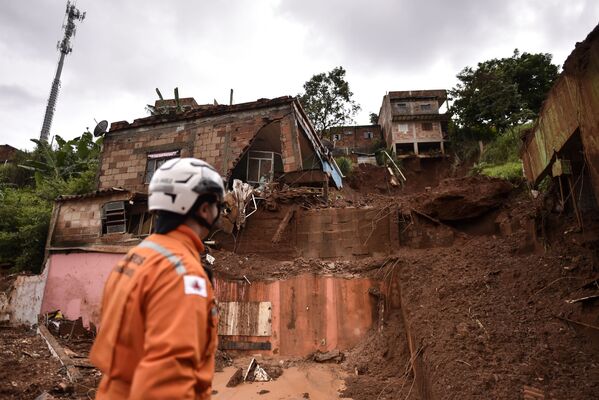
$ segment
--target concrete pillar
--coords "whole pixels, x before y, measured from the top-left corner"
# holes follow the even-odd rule
[[[414,147],[414,152],[417,156],[419,153],[418,146],[418,142],[415,142],[413,143]]]

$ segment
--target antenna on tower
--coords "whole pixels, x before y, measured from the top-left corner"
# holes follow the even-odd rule
[[[58,42],[57,47],[60,53],[60,56],[54,80],[52,84],[51,90],[46,109],[40,136],[41,141],[47,142],[58,96],[60,85],[60,79],[64,62],[65,56],[72,51],[72,47],[71,38],[76,34],[76,27],[75,22],[84,20],[86,13],[77,9],[74,3],[67,1],[66,12],[66,22],[63,26],[64,31],[64,35],[62,40]]]

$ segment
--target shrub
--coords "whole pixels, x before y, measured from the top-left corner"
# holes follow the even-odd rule
[[[350,158],[346,157],[340,157],[336,159],[336,162],[340,169],[342,173],[346,177],[350,175],[353,168],[353,164]]]
[[[51,212],[51,203],[40,198],[30,189],[21,189],[5,188],[0,193],[0,264],[8,264],[19,270],[28,270],[32,272],[40,272],[43,259],[45,243]]]
[[[480,174],[491,177],[501,178],[516,183],[523,181],[523,174],[522,163],[519,161],[514,161],[496,165],[490,165],[480,164],[476,167],[480,169]]]

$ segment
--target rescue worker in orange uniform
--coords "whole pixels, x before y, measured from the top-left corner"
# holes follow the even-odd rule
[[[149,186],[148,209],[156,213],[156,232],[128,252],[110,274],[104,290],[101,322],[98,335],[90,353],[90,360],[104,373],[96,394],[96,399],[193,399],[202,400],[211,398],[217,340],[217,311],[212,284],[200,261],[200,256],[204,249],[202,239],[206,237],[220,216],[220,206],[224,193],[223,180],[217,171],[204,161],[191,158],[178,158],[167,161],[154,173]]]

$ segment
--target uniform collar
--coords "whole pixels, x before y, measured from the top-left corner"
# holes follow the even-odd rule
[[[203,243],[200,238],[191,228],[184,224],[182,224],[175,229],[167,233],[166,236],[170,237],[180,242],[190,249],[194,253],[197,258],[203,253],[205,249]]]

